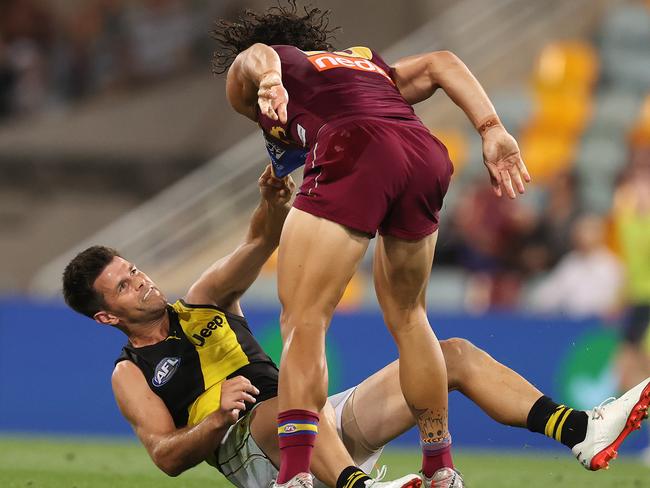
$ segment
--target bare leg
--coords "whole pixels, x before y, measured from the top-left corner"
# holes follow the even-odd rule
[[[278,260],[278,287],[282,310],[280,322],[283,341],[283,352],[280,365],[279,384],[279,425],[287,426],[292,429],[290,433],[283,430],[279,435],[281,458],[277,484],[284,484],[297,475],[311,470],[311,461],[317,440],[318,413],[324,406],[327,399],[327,366],[325,352],[325,335],[330,323],[333,312],[368,246],[369,238],[355,233],[340,225],[293,208],[286,219],[281,238]]]
[[[327,486],[334,487],[340,473],[347,467],[355,464],[338,435],[336,428],[334,410],[327,402],[324,408],[320,413],[322,418],[319,424],[319,433],[313,455],[311,467],[312,473]],[[278,444],[276,420],[278,412],[278,397],[268,400],[259,405],[252,414],[251,427],[251,433],[257,444],[277,468],[280,464],[280,452]]]
[[[385,321],[396,342],[399,353],[399,377],[403,394],[416,419],[422,441],[427,444],[441,441],[448,436],[447,376],[444,358],[437,339],[429,324],[426,313],[425,296],[433,259],[437,235],[434,234],[418,241],[407,241],[388,236],[379,238],[375,252],[374,267],[375,288]]]
[[[282,234],[278,259],[278,279],[279,297],[282,305],[281,328],[284,346],[280,369],[279,392],[279,407],[281,411],[292,409],[302,409],[318,412],[325,404],[327,396],[327,368],[325,356],[325,335],[335,308],[368,246],[369,239],[351,231],[340,225],[293,208],[286,220]]]
[[[440,342],[447,366],[449,390],[458,390],[479,406],[482,410],[499,423],[519,427],[525,427],[528,415],[533,405],[542,395],[540,391],[519,375],[495,360],[483,351],[464,339],[450,339]],[[351,400],[344,407],[342,421],[345,446],[357,462],[412,427],[415,423],[400,388],[398,360],[369,377],[360,384]]]

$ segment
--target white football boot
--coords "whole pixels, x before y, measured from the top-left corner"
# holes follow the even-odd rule
[[[302,472],[304,473],[299,473],[285,483],[279,485],[276,480],[273,484],[273,488],[313,488],[313,477],[310,473],[306,473]]]
[[[426,477],[423,473],[422,477],[424,488],[464,488],[465,486],[463,478],[459,472],[451,468],[446,467],[437,470],[431,478]]]
[[[392,481],[382,481],[386,473],[386,466],[383,466],[377,470],[377,475],[374,479],[368,480],[365,483],[366,488],[420,488],[422,481],[419,475],[415,474],[407,475]]]
[[[594,471],[608,468],[611,460],[616,458],[618,448],[629,434],[635,430],[640,429],[641,423],[648,415],[648,408],[650,404],[650,377],[627,392],[617,399],[611,398],[606,400],[597,407],[586,412],[588,416],[587,432],[584,440],[572,448],[572,452],[586,469]]]

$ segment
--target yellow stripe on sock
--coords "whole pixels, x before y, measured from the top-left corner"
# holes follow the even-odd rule
[[[560,405],[556,410],[551,416],[547,422],[545,429],[545,435],[548,437],[553,438],[554,428],[561,415],[562,415],[566,408],[564,405]]]
[[[353,487],[356,482],[361,478],[366,477],[365,473],[361,472],[356,472],[349,478],[344,486],[344,488],[349,488]]]
[[[313,432],[318,433],[318,426],[314,424],[293,423],[289,423],[282,426],[278,427],[278,434],[290,433],[303,432]]]
[[[556,430],[555,435],[555,440],[561,442],[561,434],[563,426],[569,415],[573,410],[574,409],[568,408],[567,408],[566,412],[562,418]]]

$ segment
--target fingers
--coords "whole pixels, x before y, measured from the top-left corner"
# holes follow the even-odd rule
[[[239,376],[225,381],[222,386],[221,397],[222,409],[229,410],[235,409],[240,411],[246,409],[245,403],[255,403],[256,399],[254,395],[258,395],[259,391],[248,379],[242,376]]]
[[[525,164],[520,156],[518,157],[517,166],[521,174],[526,182],[531,182],[532,179],[529,173]]]
[[[243,376],[238,376],[224,382],[224,387],[227,383],[231,386],[237,390],[239,390],[257,395],[259,394],[259,390],[246,378]]]
[[[233,409],[227,412],[227,421],[231,424],[232,424],[236,423],[239,418],[240,413],[240,409]]]
[[[258,91],[258,103],[261,113],[273,120],[278,120],[283,124],[287,124],[287,114],[288,92],[280,83],[264,87],[260,87]]]
[[[272,165],[268,164],[265,168],[261,176],[259,177],[258,182],[261,183],[267,179],[271,176],[273,176]]]
[[[280,102],[276,110],[277,110],[277,114],[279,118],[279,120],[282,124],[286,124],[287,122],[287,103],[285,102]]]
[[[514,190],[509,170],[500,170],[501,182],[501,186],[505,191],[508,196],[512,199],[516,198],[516,194]]]
[[[497,197],[502,197],[501,184],[501,178],[498,169],[492,164],[486,162],[486,166],[489,172],[492,187],[494,192]]]
[[[525,189],[524,180],[529,183],[531,179],[520,155],[518,151],[516,154],[513,154],[506,158],[506,166],[509,181],[505,183],[510,186],[506,189],[510,198],[515,198],[514,187],[519,194],[525,194]]]
[[[283,178],[278,178],[274,175],[271,164],[267,166],[262,174],[258,179],[258,185],[262,194],[267,200],[275,202],[275,204],[282,204],[287,202],[295,190],[295,183],[289,175]]]
[[[522,176],[519,171],[518,168],[514,168],[510,170],[510,175],[511,179],[515,186],[519,194],[524,194],[525,192],[525,188],[524,183],[522,179]]]
[[[259,97],[258,102],[259,107],[262,114],[273,120],[278,120],[278,116],[273,109],[270,99]]]

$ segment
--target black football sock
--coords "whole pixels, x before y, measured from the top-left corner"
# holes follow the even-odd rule
[[[583,441],[586,435],[588,419],[588,415],[583,411],[579,411],[556,403],[546,396],[543,396],[535,402],[528,415],[527,422],[527,427],[530,431],[540,433],[558,441],[570,448]]]
[[[337,480],[336,488],[365,488],[365,481],[370,480],[370,477],[356,466],[349,466],[343,470]]]

